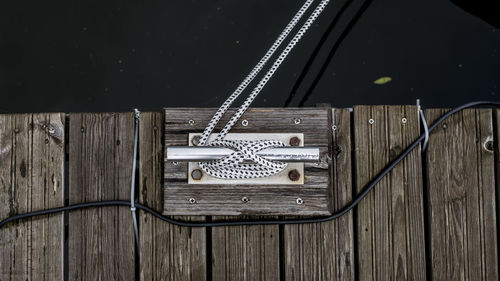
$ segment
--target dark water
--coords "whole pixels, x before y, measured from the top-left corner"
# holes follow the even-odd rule
[[[286,0],[208,1],[91,1],[21,1],[1,1],[0,10],[0,112],[81,111],[127,111],[135,107],[144,110],[157,110],[166,106],[219,106],[264,53],[303,2]],[[349,107],[355,104],[413,104],[418,97],[426,107],[452,106],[472,100],[500,100],[500,29],[495,10],[484,3],[461,5],[445,0],[400,1],[396,0],[374,0],[363,6],[363,1],[355,0],[346,4],[345,0],[331,2],[327,9],[254,103],[254,106],[309,106],[319,103],[329,103],[337,107]],[[381,85],[373,84],[377,78],[392,77],[392,82]],[[308,61],[312,62],[307,72],[302,72]],[[317,43],[323,43],[316,54]],[[359,17],[362,6],[367,9]]]

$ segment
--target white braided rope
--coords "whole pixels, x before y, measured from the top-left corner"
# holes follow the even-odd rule
[[[217,178],[230,179],[257,178],[271,176],[280,172],[286,167],[287,163],[276,161],[270,161],[258,156],[255,153],[263,149],[274,147],[281,147],[286,145],[283,142],[275,140],[249,141],[223,140],[232,127],[249,107],[258,94],[259,94],[291,51],[322,12],[330,0],[322,0],[315,9],[303,25],[297,32],[247,98],[234,114],[228,122],[217,136],[215,141],[206,143],[210,135],[213,131],[215,127],[234,101],[246,88],[262,69],[268,61],[315,0],[306,0],[303,5],[263,57],[252,70],[249,74],[217,111],[212,118],[205,129],[199,141],[199,146],[222,146],[235,149],[234,153],[220,160],[208,162],[203,162],[199,163],[200,168],[209,175]],[[243,164],[244,159],[251,160],[254,164]]]

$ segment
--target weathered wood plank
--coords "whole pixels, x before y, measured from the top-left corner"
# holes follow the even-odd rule
[[[264,185],[260,186],[248,185],[221,186],[217,185],[187,185],[187,164],[167,162],[165,168],[165,197],[164,214],[175,215],[324,215],[331,214],[330,181],[330,167],[326,158],[322,156],[323,164],[309,163],[305,165],[304,185]],[[313,146],[320,147],[326,156],[331,144],[330,135],[330,120],[331,110],[327,108],[286,108],[254,108],[247,111],[240,119],[248,121],[248,126],[243,126],[239,121],[230,132],[237,133],[304,133],[304,146]],[[199,108],[166,108],[165,113],[165,142],[166,146],[183,145],[188,145],[188,133],[200,133],[209,122],[216,109]],[[230,109],[219,123],[215,131],[219,130],[233,113],[235,109]],[[305,199],[304,204],[297,206],[296,201],[298,197]],[[241,198],[245,196],[251,199],[248,203],[242,204]],[[195,198],[196,204],[189,204],[189,198]]]
[[[262,215],[283,215],[284,213],[306,215],[330,215],[329,206],[330,200],[327,191],[319,193],[317,188],[308,188],[293,186],[275,187],[257,188],[251,185],[239,185],[235,186],[227,185],[220,185],[208,192],[206,185],[190,186],[188,190],[185,185],[177,184],[170,184],[165,189],[165,195],[173,197],[165,200],[164,210],[168,210],[169,213],[189,213],[193,215],[239,215],[243,214]],[[301,198],[305,201],[301,206],[296,203],[297,198]],[[190,204],[189,198],[195,198],[197,204]],[[243,197],[250,198],[246,204],[241,201]]]
[[[424,231],[423,218],[423,208],[421,158],[420,150],[418,147],[375,187],[375,189],[358,205],[357,230],[359,273],[359,280],[426,280]],[[417,108],[413,106],[357,106],[354,108],[355,130],[356,184],[356,193],[360,193],[367,183],[377,175],[384,167],[398,156],[419,134],[419,118]]]
[[[63,195],[64,137],[64,114],[55,113],[51,114],[32,114],[0,115],[0,203],[0,220],[12,215],[32,211],[62,206],[64,204]],[[63,214],[48,215],[13,223],[0,231],[0,280],[62,280],[63,272],[62,246],[63,241]]]
[[[110,200],[130,200],[130,190],[133,155],[134,113],[108,113],[96,114],[70,114],[69,139],[69,200],[70,204],[93,201]],[[126,208],[112,207],[88,209],[69,213],[68,248],[68,275],[70,280],[134,280],[134,241],[130,210]]]
[[[497,249],[494,178],[494,156],[491,143],[493,139],[492,112],[488,109],[468,109],[452,116],[431,135],[427,153],[428,184],[429,192],[431,242],[432,274],[433,280],[498,280],[498,256]],[[427,110],[426,115],[430,123],[434,122],[446,110]]]
[[[259,225],[253,226],[217,227],[212,229],[212,280],[280,280],[279,232],[279,226],[272,226]],[[228,220],[235,219],[235,217],[217,217],[212,220]],[[245,219],[241,217],[238,219]],[[256,219],[256,217],[251,218]]]
[[[173,280],[201,281],[206,280],[206,228],[191,228],[174,226],[159,220],[141,211],[139,217],[141,247],[140,256],[140,279],[146,281]],[[164,113],[142,113],[140,118],[139,165],[139,201],[144,204],[156,210],[161,211],[163,207],[163,177],[164,173],[163,166],[164,161],[163,150]],[[180,219],[190,219],[184,217]]]
[[[330,222],[316,224],[294,225],[284,225],[284,280],[354,280],[354,255],[353,214],[351,212],[338,219]],[[350,112],[346,109],[333,109],[332,113],[333,135],[332,155],[333,185],[331,189],[333,193],[332,199],[334,210],[339,210],[352,200],[351,154],[351,143]]]

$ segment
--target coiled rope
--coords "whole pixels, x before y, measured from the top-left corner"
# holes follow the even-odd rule
[[[219,146],[231,148],[235,151],[230,155],[219,160],[199,163],[200,168],[206,173],[211,176],[224,179],[234,179],[257,178],[265,177],[274,175],[286,168],[287,164],[279,161],[271,161],[256,155],[257,152],[266,148],[287,146],[283,142],[276,140],[244,141],[238,140],[226,140],[224,139],[232,127],[240,118],[277,70],[288,55],[314,22],[328,4],[330,0],[322,0],[315,9],[303,25],[297,32],[247,98],[219,133],[214,141],[208,141],[209,137],[213,131],[215,127],[234,101],[248,86],[263,68],[272,56],[303,16],[310,6],[316,0],[307,0],[288,24],[266,53],[247,76],[216,112],[205,129],[198,143],[198,146]],[[252,160],[252,164],[243,164],[244,159]]]

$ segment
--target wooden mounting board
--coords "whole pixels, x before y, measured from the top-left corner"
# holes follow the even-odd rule
[[[321,163],[308,163],[304,164],[305,177],[303,185],[205,185],[188,184],[188,163],[179,163],[175,165],[171,162],[165,162],[164,180],[164,215],[295,215],[329,215],[332,211],[331,165],[330,161],[332,136],[331,127],[331,108],[254,108],[247,111],[239,120],[248,120],[248,126],[242,126],[240,122],[235,125],[231,131],[235,133],[302,133],[304,137],[304,146],[321,147]],[[165,113],[165,146],[188,146],[188,134],[202,132],[215,112],[216,108],[166,108]],[[230,108],[214,131],[220,130],[236,110]],[[297,198],[303,199],[303,204],[297,204]],[[242,197],[247,197],[249,201],[243,202]],[[196,203],[190,203],[191,198],[195,199]],[[296,125],[296,119],[300,119],[300,123]]]

